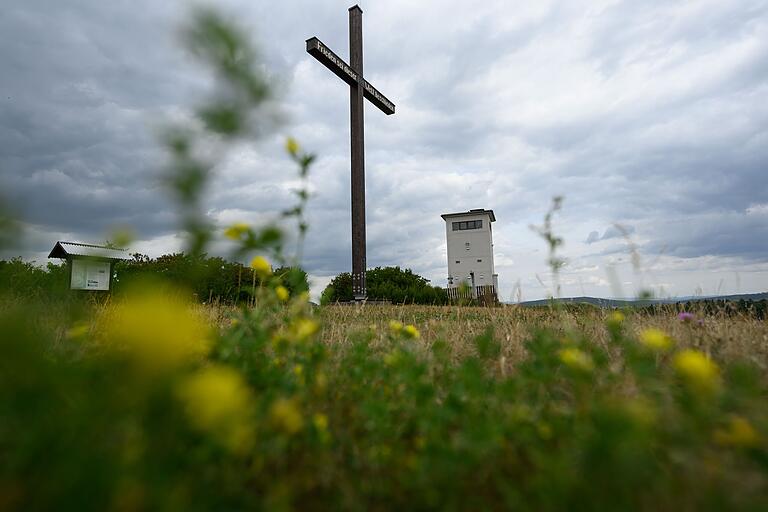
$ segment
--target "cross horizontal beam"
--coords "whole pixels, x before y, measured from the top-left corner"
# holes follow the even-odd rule
[[[359,74],[342,59],[338,56],[316,37],[306,40],[306,51],[314,57],[350,86],[358,86]],[[367,81],[363,78],[363,93],[365,98],[386,114],[390,115],[395,113],[395,105]]]

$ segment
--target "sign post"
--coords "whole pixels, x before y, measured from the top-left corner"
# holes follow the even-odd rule
[[[48,258],[57,258],[66,260],[69,271],[70,290],[109,291],[111,287],[114,261],[130,259],[126,250],[103,246],[71,242],[58,241],[50,253]]]

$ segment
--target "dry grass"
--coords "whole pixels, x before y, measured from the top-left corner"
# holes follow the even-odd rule
[[[555,309],[544,307],[531,308],[512,306],[496,308],[443,306],[388,305],[368,305],[364,306],[327,306],[315,308],[321,326],[320,339],[328,345],[343,346],[356,339],[367,338],[374,346],[384,344],[389,337],[389,322],[393,320],[415,325],[421,333],[420,343],[426,350],[437,340],[446,341],[454,360],[458,361],[475,352],[473,340],[492,327],[495,339],[501,343],[501,356],[498,369],[504,373],[525,357],[524,343],[535,329],[550,329],[565,336],[585,337],[605,347],[610,354],[609,337],[605,323],[611,311],[587,306],[572,306]],[[723,361],[749,360],[763,370],[768,369],[768,322],[746,315],[727,315],[724,311],[710,315],[694,310],[696,321],[688,323],[680,321],[674,312],[660,310],[653,313],[632,309],[625,311],[627,332],[636,335],[646,328],[655,327],[669,334],[679,346],[693,346]],[[68,312],[71,308],[49,308],[38,313],[38,327],[52,333],[54,339],[60,342],[69,327]],[[195,307],[213,325],[228,326],[237,308],[212,303]],[[95,319],[94,313],[110,307],[108,302],[80,312],[86,318]],[[11,304],[3,304],[7,310]]]
[[[345,344],[354,338],[367,337],[374,343],[386,340],[390,319],[413,325],[419,329],[422,341],[427,347],[438,340],[447,342],[456,361],[474,352],[473,340],[491,327],[495,337],[502,345],[503,366],[512,366],[525,357],[524,341],[530,338],[532,330],[543,328],[552,329],[564,336],[584,336],[608,348],[609,338],[605,323],[610,311],[589,307],[571,307],[562,309],[510,307],[492,308],[445,306],[328,306],[317,309],[322,324],[321,339],[327,344]],[[693,346],[723,360],[748,359],[763,369],[768,368],[768,322],[743,315],[728,316],[724,313],[706,316],[696,311],[696,321],[687,323],[679,320],[674,312],[666,311],[652,313],[630,310],[626,315],[626,329],[635,335],[649,327],[659,328],[673,337],[680,346]]]

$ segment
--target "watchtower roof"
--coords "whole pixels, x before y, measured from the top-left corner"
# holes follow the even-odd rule
[[[491,223],[496,221],[496,219],[493,210],[486,210],[482,208],[477,209],[472,209],[466,212],[448,213],[440,215],[444,220],[450,218],[454,218],[466,216],[472,216],[480,214],[489,214]]]
[[[108,246],[62,241],[57,242],[47,258],[55,258],[66,259],[71,256],[78,257],[85,257],[115,260],[125,260],[130,259],[127,249],[107,247]]]

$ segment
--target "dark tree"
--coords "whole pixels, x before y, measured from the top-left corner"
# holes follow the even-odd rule
[[[389,300],[395,303],[435,304],[445,304],[448,299],[443,288],[431,286],[427,279],[414,273],[409,269],[404,270],[399,267],[377,267],[366,272],[366,278],[368,289],[368,295],[369,299]],[[338,301],[342,302],[352,300],[353,296],[351,277],[349,273],[342,273],[335,277],[324,290],[321,299],[321,304],[331,304]]]

